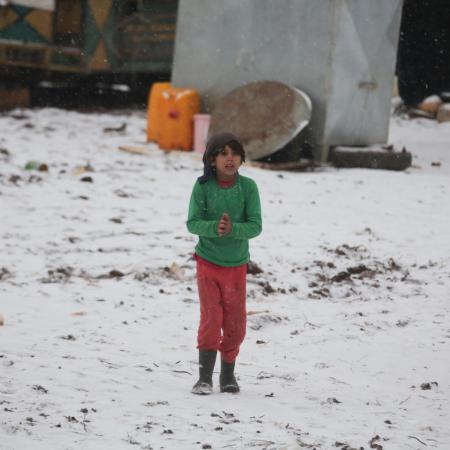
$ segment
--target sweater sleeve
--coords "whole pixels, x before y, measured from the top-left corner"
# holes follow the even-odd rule
[[[199,183],[196,181],[191,195],[188,214],[187,227],[188,231],[193,234],[205,237],[218,237],[218,220],[204,220],[206,209],[206,202],[204,193]]]
[[[258,236],[262,230],[262,224],[260,198],[256,183],[252,182],[245,199],[246,205],[246,221],[240,223],[236,222],[232,223],[232,230],[229,236],[237,239],[243,239],[247,240]]]

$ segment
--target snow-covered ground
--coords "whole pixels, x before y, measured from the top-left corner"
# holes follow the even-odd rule
[[[192,184],[202,169],[198,155],[180,152],[165,153],[145,142],[145,117],[144,113],[92,114],[45,109],[18,111],[0,116],[0,312],[5,322],[0,328],[0,450],[107,449],[359,449],[450,449],[450,124],[392,117],[390,143],[409,149],[414,155],[413,167],[404,172],[324,169],[306,173],[272,172],[247,166],[240,171],[257,181],[262,197],[264,233],[251,242],[252,259],[264,272],[248,277],[248,333],[236,366],[242,390],[239,395],[220,394],[216,386],[213,396],[194,396],[189,392],[197,376],[196,330],[199,312],[192,254],[196,239],[184,227]],[[121,144],[148,148],[148,155],[131,154],[118,149]],[[48,164],[48,171],[24,170],[29,161]],[[125,131],[106,130],[126,123]]]

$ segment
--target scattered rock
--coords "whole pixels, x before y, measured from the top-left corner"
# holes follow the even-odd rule
[[[31,417],[27,417],[26,419],[26,423],[29,425],[34,426],[35,424],[35,422],[33,418]]]
[[[442,99],[438,96],[437,95],[433,95],[424,99],[416,108],[427,113],[431,113],[435,117],[443,103]]]
[[[351,275],[360,275],[360,279],[364,277],[372,278],[376,272],[363,264],[348,268],[344,271],[339,272],[339,273],[331,278],[331,282],[341,282],[345,280],[351,279]]]
[[[76,339],[73,335],[69,334],[65,336],[60,337],[62,338],[60,339],[71,341],[75,341]]]
[[[358,246],[351,246],[347,244],[342,244],[334,249],[330,249],[326,247],[322,247],[328,252],[333,253],[337,255],[338,256],[343,256],[348,258],[351,253],[356,254],[363,253],[367,252],[367,249],[363,246],[362,245]]]
[[[48,165],[44,163],[42,163],[35,161],[28,161],[25,166],[25,170],[35,170],[43,172],[47,172],[48,170]]]
[[[117,127],[106,127],[102,130],[106,133],[113,132],[124,132],[126,129],[128,124],[124,123],[123,124]]]
[[[88,163],[83,166],[77,166],[73,172],[73,175],[80,175],[87,172],[93,172],[95,171],[93,167],[90,163]]]
[[[248,318],[250,328],[254,330],[259,330],[266,325],[271,324],[277,324],[290,319],[287,317],[283,317],[271,314],[262,314],[260,315],[253,315]]]
[[[327,397],[326,403],[331,404],[338,404],[342,403],[342,402],[333,397],[329,397],[328,399]]]
[[[395,271],[399,271],[401,270],[401,266],[398,264],[396,262],[393,258],[390,258],[388,261],[388,270]]]
[[[446,122],[450,122],[450,103],[446,103],[446,104],[441,105],[437,113],[437,121],[440,123]]]
[[[8,180],[11,183],[17,185],[18,183],[21,179],[22,178],[18,175],[11,175]]]
[[[154,402],[146,402],[144,405],[144,406],[151,407],[162,405],[164,406],[169,405],[169,402],[167,401],[158,401]],[[150,370],[151,372],[151,369]]]
[[[337,441],[336,440],[335,445],[334,443],[335,447],[341,447],[341,449],[339,450],[364,450],[364,447],[358,447],[358,448],[350,446],[349,444],[344,443]]]
[[[421,384],[420,387],[423,390],[431,390],[433,386],[434,387],[437,387],[438,385],[438,383],[434,381],[435,382],[426,382]]]
[[[49,393],[48,392],[48,390],[42,386],[40,385],[34,385],[33,388],[33,390],[44,393],[45,394]]]
[[[118,196],[118,197],[123,198],[128,198],[132,197],[131,195],[123,191],[123,190],[118,189],[112,192]]]
[[[143,271],[145,272],[140,272],[135,274],[134,277],[134,279],[141,282],[149,279],[151,275],[151,272],[149,271]]]
[[[0,281],[2,281],[12,277],[12,275],[10,271],[7,268],[3,267],[0,270]]]
[[[28,178],[27,182],[29,183],[33,183],[42,181],[42,178],[38,176],[34,175],[32,175]]]
[[[82,182],[86,182],[93,183],[93,178],[90,176],[87,176],[83,177],[79,180]]]
[[[185,277],[185,273],[183,269],[174,262],[173,262],[171,266],[167,268],[167,266],[163,268],[163,272],[170,277],[179,281],[184,281]]]
[[[316,299],[325,298],[330,296],[330,291],[328,288],[324,287],[321,287],[323,288],[313,290],[311,294],[310,292],[308,295],[308,297],[312,299]]]
[[[113,279],[111,278],[119,279],[125,276],[126,274],[118,270],[114,269],[113,269],[108,272],[108,273],[97,276],[96,279]]]
[[[360,264],[360,265],[353,267],[351,267],[347,268],[347,272],[350,274],[354,275],[355,274],[360,274],[369,270],[364,264]]]
[[[62,267],[52,270],[48,270],[48,277],[46,278],[42,278],[40,281],[43,283],[64,283],[68,281],[72,275],[74,270],[72,267],[68,266],[66,267]]]
[[[0,148],[0,160],[2,161],[6,161],[8,160],[10,156],[10,152],[6,149],[4,148]]]
[[[73,416],[64,416],[68,422],[73,423],[78,423],[78,420]]]
[[[266,295],[271,294],[275,292],[276,292],[274,288],[270,285],[270,283],[266,281],[267,282],[261,281],[263,282],[259,282],[258,284],[263,287],[263,294]]]
[[[381,439],[379,435],[375,435],[370,441],[369,444],[371,449],[379,450],[383,450],[383,446],[376,441],[379,441]]]
[[[328,262],[317,260],[315,260],[314,263],[317,266],[323,269],[324,268],[326,267],[331,268],[336,268],[335,264],[332,262]]]
[[[256,263],[250,260],[247,265],[247,273],[252,275],[256,275],[264,272]]]
[[[0,312],[0,326],[4,326],[5,321],[4,317]]]
[[[276,375],[272,373],[262,371],[260,372],[259,372],[257,376],[257,380],[276,378],[277,378],[290,382],[295,382],[295,378],[288,374],[282,375]]]
[[[351,278],[351,274],[346,271],[341,271],[343,272],[340,272],[331,278],[332,283],[333,282],[337,282],[338,283]]]
[[[223,416],[223,417],[219,415],[216,416],[220,417],[219,422],[224,423],[222,424],[227,424],[240,423],[240,420],[236,418],[234,414],[223,411],[222,410]]]

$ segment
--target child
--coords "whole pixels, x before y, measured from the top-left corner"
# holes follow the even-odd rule
[[[212,394],[212,376],[218,350],[221,354],[220,392],[238,393],[240,389],[234,374],[235,361],[246,332],[246,276],[249,257],[248,240],[259,235],[262,229],[260,201],[256,182],[239,174],[238,169],[245,160],[245,152],[237,137],[230,133],[220,133],[209,138],[203,158],[204,172],[195,183],[190,200],[187,227],[190,232],[199,236],[199,240],[194,252],[197,265],[197,279],[200,303],[200,322],[198,330],[199,368],[199,379],[192,389],[193,394]]]

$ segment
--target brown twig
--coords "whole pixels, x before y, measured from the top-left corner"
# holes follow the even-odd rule
[[[425,446],[427,446],[427,444],[423,442],[423,441],[418,438],[414,436],[407,436],[410,438],[416,439],[416,440]]]

